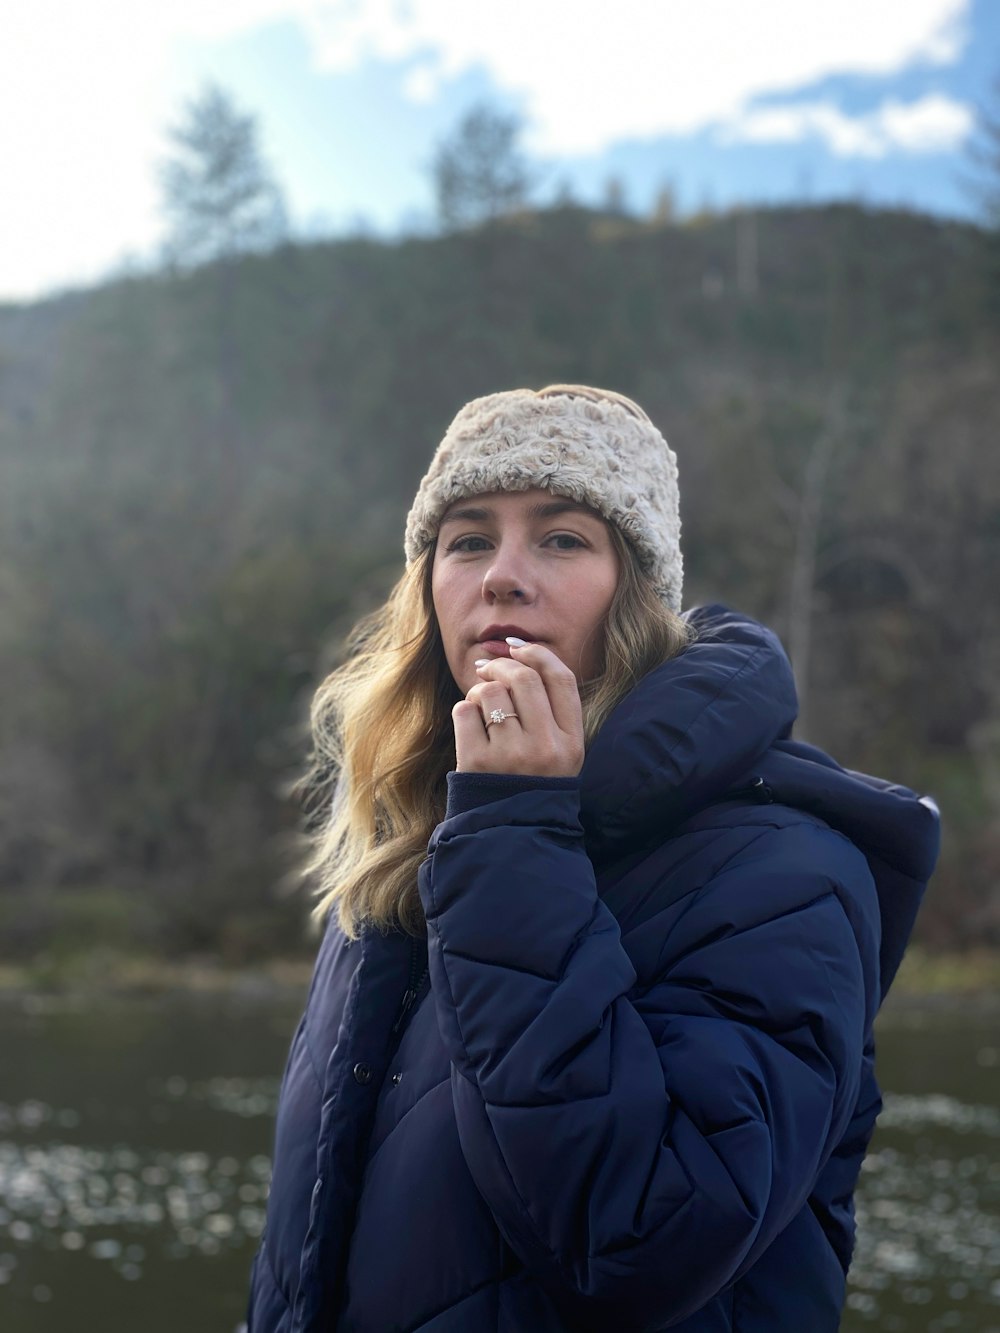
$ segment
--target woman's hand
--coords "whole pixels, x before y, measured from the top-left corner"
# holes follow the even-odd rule
[[[511,658],[493,658],[477,669],[481,679],[453,709],[458,771],[502,773],[542,776],[577,776],[582,766],[584,754],[582,711],[576,678],[571,670],[548,648],[534,642],[520,647],[511,644]],[[486,727],[494,710],[516,715]]]

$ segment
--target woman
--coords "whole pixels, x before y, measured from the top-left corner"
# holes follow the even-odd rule
[[[937,849],[936,808],[905,789],[844,770],[819,750],[789,739],[797,704],[790,666],[775,636],[751,620],[712,606],[682,616],[676,459],[648,417],[629,399],[586,387],[556,386],[479,398],[457,414],[421,484],[406,526],[407,570],[386,606],[359,631],[351,659],[321,687],[313,713],[318,756],[339,769],[337,796],[311,866],[324,887],[319,911],[330,919],[281,1090],[267,1231],[253,1271],[250,1333],[655,1330],[823,1333],[838,1326],[853,1238],[852,1193],[880,1103],[873,1075],[872,1020],[899,961]]]

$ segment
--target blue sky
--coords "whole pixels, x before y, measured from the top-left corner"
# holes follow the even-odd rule
[[[472,104],[485,98],[524,117],[524,147],[537,166],[540,203],[566,184],[583,202],[601,200],[609,177],[620,179],[630,207],[644,213],[662,185],[670,185],[682,212],[734,204],[843,199],[969,218],[977,206],[968,186],[967,146],[976,111],[1000,76],[1000,3],[990,0],[846,0],[825,6],[782,0],[618,0],[615,7],[586,0],[507,0],[503,6],[470,5],[467,0],[199,0],[106,0],[93,8],[67,0],[7,0],[15,7],[0,54],[0,149],[7,185],[0,249],[0,299],[25,299],[154,260],[163,237],[155,169],[167,148],[166,128],[207,80],[220,84],[258,120],[263,148],[286,195],[293,227],[299,235],[331,235],[365,226],[385,235],[431,228],[435,212],[428,168],[436,145]]]

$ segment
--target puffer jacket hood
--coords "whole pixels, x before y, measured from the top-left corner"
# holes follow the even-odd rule
[[[883,1000],[902,959],[926,886],[938,858],[940,842],[940,816],[937,804],[929,796],[919,796],[909,788],[862,773],[844,769],[821,750],[802,742],[787,740],[777,742],[755,767],[753,778],[764,784],[770,800],[810,812],[851,840],[866,857],[877,890],[881,921],[880,992]]]
[[[903,786],[844,768],[819,748],[790,738],[798,707],[793,670],[780,640],[770,629],[720,603],[692,608],[684,614],[699,636],[685,653],[649,674],[617,709],[591,745],[581,779],[581,816],[590,856],[598,865],[618,851],[659,837],[707,805],[727,800],[775,803],[808,812],[847,837],[866,857],[876,886],[881,921],[880,988],[883,999],[902,958],[940,848],[940,818],[936,802]],[[671,709],[663,711],[664,691],[670,691]]]

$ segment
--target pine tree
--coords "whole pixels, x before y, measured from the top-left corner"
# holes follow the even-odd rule
[[[532,184],[532,175],[518,147],[522,124],[517,115],[506,115],[486,103],[480,103],[466,113],[451,136],[438,145],[432,168],[439,220],[447,231],[487,223],[523,207]]]
[[[255,117],[240,112],[229,95],[220,87],[211,84],[187,104],[183,120],[169,131],[174,153],[161,164],[160,179],[164,209],[169,229],[166,251],[171,260],[184,266],[232,258],[245,252],[271,248],[285,237],[287,226],[282,194],[261,156]]]

